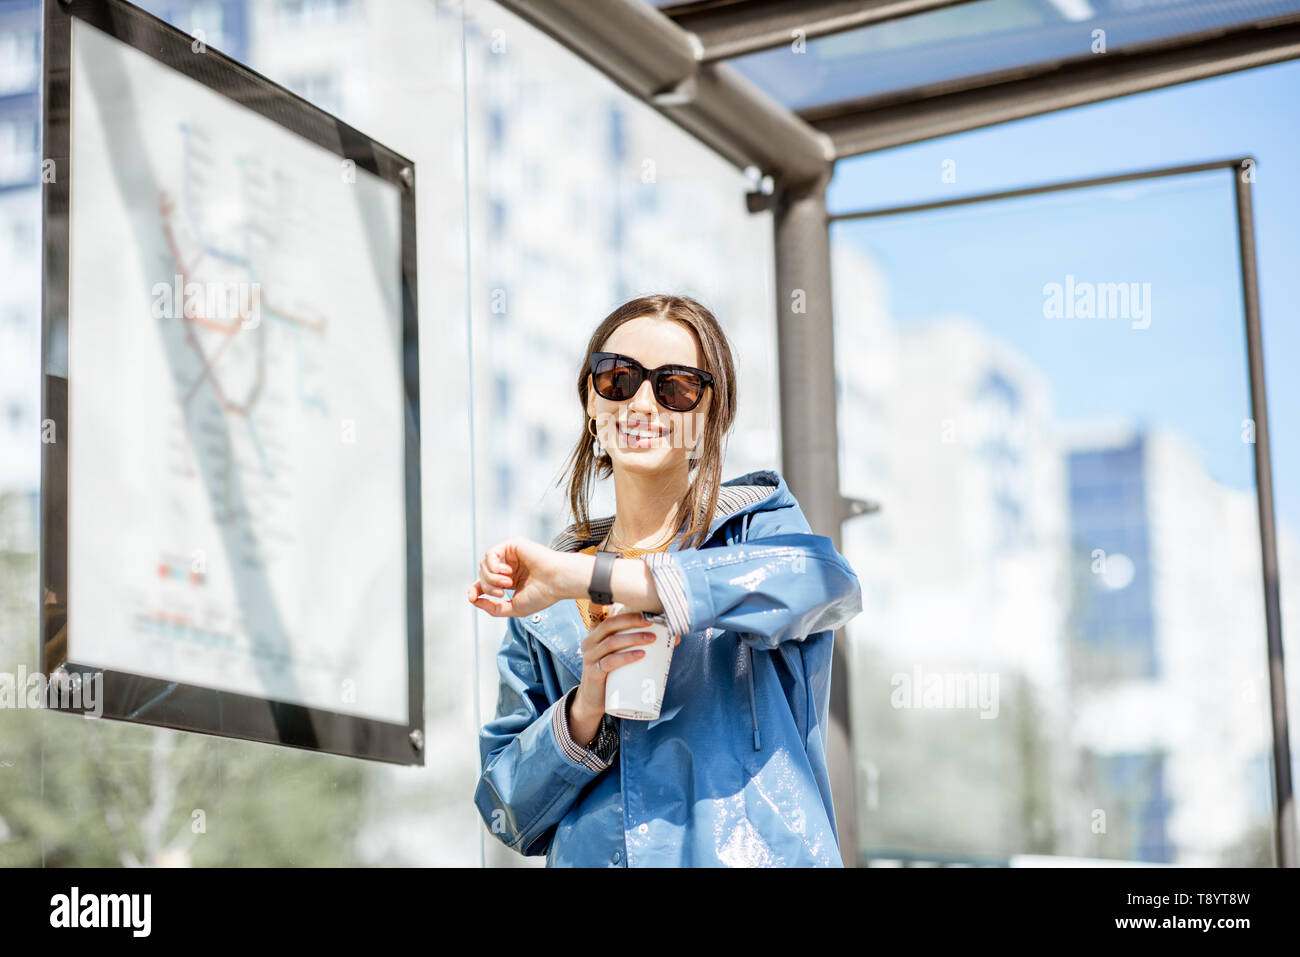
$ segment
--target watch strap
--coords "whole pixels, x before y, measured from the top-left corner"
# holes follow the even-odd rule
[[[617,558],[621,557],[617,552],[598,550],[594,554],[595,560],[588,595],[592,603],[602,605],[608,605],[614,603],[611,588],[611,581],[614,562]]]

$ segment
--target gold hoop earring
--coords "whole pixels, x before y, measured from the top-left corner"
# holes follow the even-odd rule
[[[595,418],[589,418],[587,430],[593,438],[592,450],[594,457],[598,459],[605,456],[605,450],[596,431],[596,422]]]

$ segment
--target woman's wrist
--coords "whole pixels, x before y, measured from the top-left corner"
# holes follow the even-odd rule
[[[659,602],[653,578],[647,565],[641,559],[620,557],[615,560],[611,573],[610,589],[616,600],[631,610],[639,610],[651,613],[660,613],[664,610]],[[558,587],[563,598],[584,599],[588,598],[595,561],[595,556],[583,553],[565,553]]]
[[[561,576],[560,589],[564,598],[584,599],[588,598],[595,565],[595,556],[583,553],[571,553],[566,555],[567,561]],[[638,559],[616,558],[611,571],[610,586],[611,592],[623,593],[627,591],[626,584],[632,580],[629,575],[639,575],[641,570],[632,568],[633,565],[644,566]]]
[[[579,695],[575,693],[569,700],[566,716],[566,722],[570,730],[570,735],[575,742],[585,749],[590,750],[595,743],[604,711],[592,715],[585,713],[579,699]]]
[[[560,590],[563,598],[587,598],[595,563],[594,556],[581,553],[565,554]]]

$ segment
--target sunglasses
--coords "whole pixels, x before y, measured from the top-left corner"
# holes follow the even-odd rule
[[[648,370],[636,360],[624,355],[607,352],[593,352],[588,363],[596,393],[612,401],[623,401],[632,398],[645,380],[650,378],[655,397],[659,404],[672,411],[684,412],[695,408],[702,399],[705,387],[712,384],[714,376],[703,370],[685,365],[671,364]]]

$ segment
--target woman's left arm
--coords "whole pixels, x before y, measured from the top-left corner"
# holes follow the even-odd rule
[[[648,616],[666,622],[671,635],[687,634],[709,628],[739,632],[745,644],[764,649],[844,625],[862,611],[860,583],[856,574],[828,537],[813,534],[797,505],[764,513],[751,525],[749,541],[735,545],[652,553],[641,557],[653,579],[662,614]]]
[[[798,505],[756,513],[746,542],[735,545],[652,553],[634,559],[618,558],[613,564],[610,587],[614,599],[628,611],[641,611],[649,620],[665,623],[672,637],[712,628],[736,632],[752,647],[771,649],[782,643],[840,627],[862,611],[861,590],[856,574],[828,537],[813,534]],[[480,579],[469,587],[469,601],[493,616],[522,616],[548,607],[562,598],[586,598],[594,564],[591,554],[558,552],[522,538],[506,540],[487,552],[480,566]],[[492,590],[515,589],[510,598],[490,594]]]

